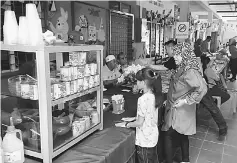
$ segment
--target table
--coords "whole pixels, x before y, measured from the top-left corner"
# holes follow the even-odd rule
[[[114,126],[115,122],[121,120],[122,117],[132,117],[136,116],[137,100],[140,95],[138,94],[133,94],[130,92],[121,92],[121,88],[112,88],[103,93],[106,96],[111,96],[115,94],[123,94],[125,99],[125,112],[119,115],[113,114],[112,111],[108,111],[104,112],[104,130],[96,132],[73,147],[66,151],[61,155],[54,159],[53,163],[74,163],[72,162],[81,163],[87,163],[91,162],[96,163],[135,163],[135,131],[132,129],[121,128],[117,128]],[[36,160],[32,158],[27,157],[25,163],[38,163],[42,160]]]

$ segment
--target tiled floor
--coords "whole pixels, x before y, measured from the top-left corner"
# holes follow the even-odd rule
[[[226,120],[228,125],[228,134],[223,142],[221,142],[216,139],[218,131],[216,124],[208,114],[206,116],[202,116],[202,119],[198,119],[197,123],[197,133],[189,138],[190,142],[190,155],[191,159],[190,162],[193,163],[237,163],[237,113],[233,115],[228,107],[229,106],[225,106],[221,108],[222,113]],[[235,88],[237,91],[237,81],[234,83],[228,83],[228,88]]]

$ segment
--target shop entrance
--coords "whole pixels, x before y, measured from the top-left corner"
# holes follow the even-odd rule
[[[121,52],[128,56],[127,57],[128,61],[130,61],[133,59],[132,55],[132,51],[133,31],[133,20],[134,18],[132,14],[128,14],[120,12],[114,11],[110,13],[110,54],[117,55]]]

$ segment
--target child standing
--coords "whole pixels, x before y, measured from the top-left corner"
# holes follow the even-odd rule
[[[136,139],[135,141],[137,154],[139,163],[158,163],[158,159],[156,145],[157,145],[159,133],[158,128],[158,109],[163,103],[162,88],[160,80],[156,78],[152,69],[144,68],[136,73],[137,83],[138,87],[143,90],[143,95],[138,99],[137,114],[136,121],[127,123],[124,125],[128,128],[136,127]]]

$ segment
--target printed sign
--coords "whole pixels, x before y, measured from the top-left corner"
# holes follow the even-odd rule
[[[176,29],[176,38],[179,39],[184,39],[188,38],[189,30],[189,22],[177,22]]]

